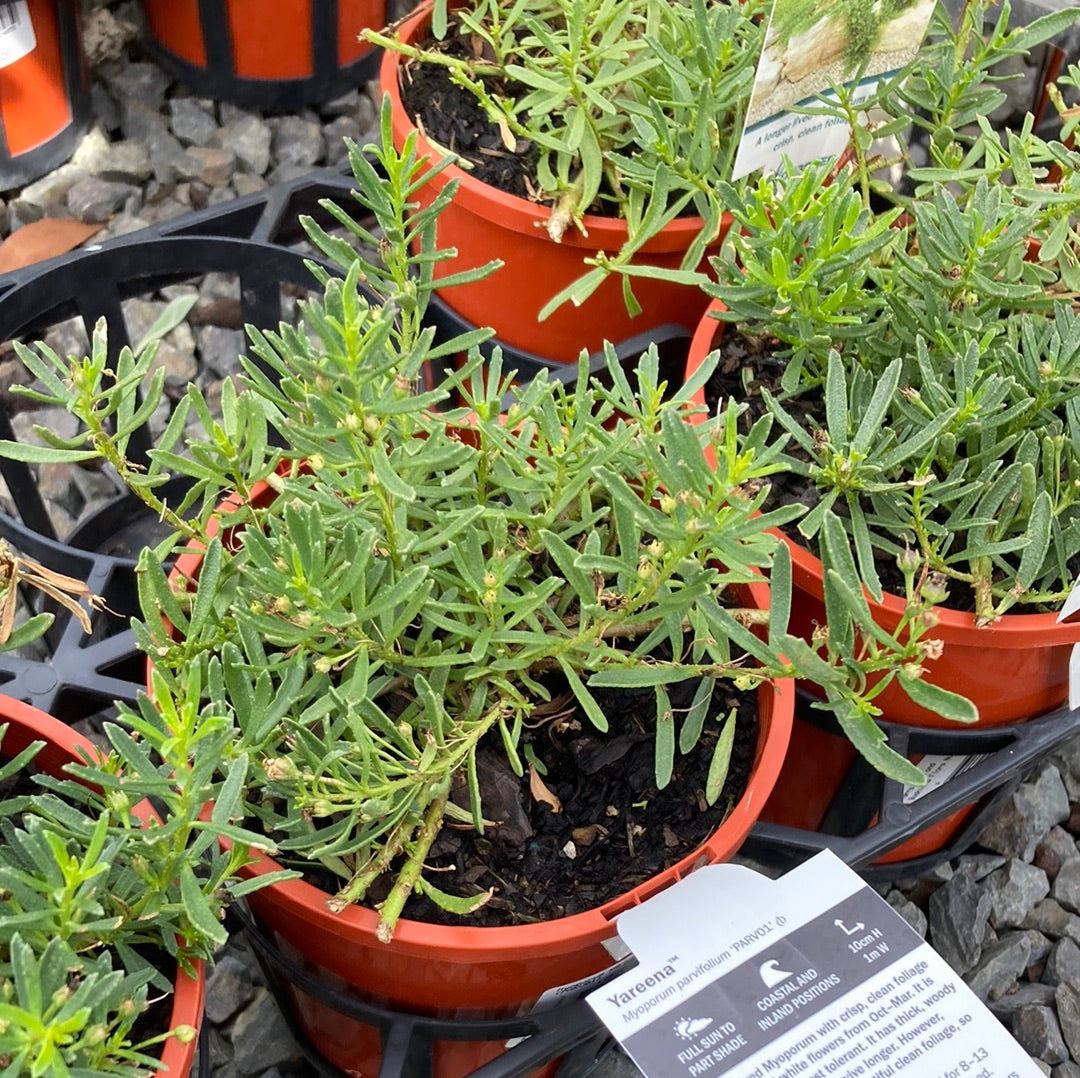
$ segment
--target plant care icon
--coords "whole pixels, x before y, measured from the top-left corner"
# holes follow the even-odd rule
[[[779,968],[779,962],[774,959],[764,962],[759,968],[759,974],[762,980],[767,987],[771,988],[793,975],[790,971],[785,971]]]
[[[690,1040],[698,1033],[709,1027],[714,1021],[710,1018],[682,1018],[675,1023],[673,1028],[676,1034],[681,1038],[685,1040]]]

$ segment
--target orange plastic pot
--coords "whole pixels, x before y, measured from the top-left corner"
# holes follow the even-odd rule
[[[88,124],[90,112],[88,76],[81,48],[80,5],[76,0],[27,0],[26,5],[8,3],[0,14],[0,124],[0,189],[6,190],[23,185],[54,169],[70,157]]]
[[[386,21],[386,0],[210,0],[143,0],[147,47],[167,71],[197,88],[205,95],[263,108],[294,108],[331,99],[365,82],[371,76],[377,53],[358,36],[365,27],[380,28]]]
[[[2,744],[4,756],[15,756],[34,742],[44,742],[43,746],[34,758],[35,767],[57,777],[61,776],[65,765],[101,755],[93,743],[55,718],[16,699],[0,695],[0,725],[7,725]],[[196,962],[193,976],[178,969],[175,982],[169,1028],[185,1025],[198,1030],[202,1025],[205,991],[205,973],[201,962]],[[162,1044],[159,1068],[153,1078],[183,1078],[191,1073],[198,1047],[198,1037],[185,1044],[173,1036]],[[134,810],[142,819],[154,812],[145,801]]]
[[[992,626],[977,628],[973,614],[936,606],[939,622],[932,633],[946,644],[939,659],[926,661],[926,681],[965,695],[978,706],[981,725],[1003,725],[1042,715],[1062,705],[1068,697],[1068,664],[1073,645],[1080,641],[1080,623],[1058,623],[1055,614],[1006,614]],[[825,623],[823,576],[820,559],[784,535],[792,555],[794,587],[791,628],[808,639],[815,625]],[[875,699],[887,720],[925,727],[956,729],[955,724],[911,702],[898,686],[892,685]],[[691,342],[687,375],[696,370],[713,346],[721,324],[706,313]],[[896,630],[904,613],[904,600],[886,593],[880,603],[866,595],[876,622],[891,632]],[[704,406],[704,394],[700,391],[695,403]],[[721,309],[717,302],[709,310]]]
[[[703,865],[726,861],[740,848],[775,785],[786,754],[794,716],[794,682],[786,680],[759,689],[759,737],[753,769],[745,792],[715,833],[697,850],[621,897],[595,909],[550,922],[508,927],[449,927],[402,919],[389,945],[376,940],[377,912],[357,905],[335,914],[327,908],[328,895],[302,879],[270,884],[247,898],[253,916],[274,944],[318,974],[332,989],[350,991],[368,1003],[434,1018],[486,1019],[524,1015],[545,991],[576,982],[608,968],[614,960],[605,945],[615,937],[615,918]],[[288,988],[300,1028],[328,1061],[353,1075],[374,1076],[380,1072],[379,1035],[370,1027],[340,1013],[294,984]],[[503,1053],[504,1042],[441,1041],[434,1044],[434,1078],[459,1078]],[[172,576],[196,580],[203,552],[197,543],[180,554]],[[741,601],[767,610],[767,584],[745,585]],[[242,868],[243,875],[256,878],[283,867],[266,856]],[[253,487],[252,502],[258,507],[277,495],[264,482]],[[217,533],[220,521],[214,516],[206,527],[209,538]],[[223,508],[239,506],[236,495]]]
[[[576,362],[582,348],[598,352],[605,340],[616,343],[665,323],[679,323],[689,331],[696,326],[708,302],[698,288],[638,278],[633,289],[643,311],[634,319],[626,312],[620,277],[612,274],[580,308],[567,303],[540,323],[537,316],[546,303],[590,268],[583,261],[601,251],[614,256],[626,242],[627,229],[621,220],[587,214],[583,219],[587,237],[571,227],[558,244],[551,240],[543,226],[551,212],[546,208],[501,191],[472,177],[468,172],[452,164],[416,193],[418,201],[427,206],[452,179],[460,183],[452,202],[438,219],[439,246],[457,248],[458,258],[434,265],[436,279],[499,258],[505,265],[490,277],[471,285],[455,286],[441,297],[463,320],[478,326],[491,326],[499,342],[554,361]],[[637,262],[677,269],[688,247],[704,225],[699,216],[675,219],[641,249]],[[409,133],[418,130],[401,99],[399,80],[404,65],[398,52],[385,51],[380,70],[381,90],[391,96],[395,144],[400,148]],[[430,5],[424,6],[397,29],[403,41],[420,40],[430,24]],[[417,153],[439,161],[446,155],[419,135]],[[715,254],[732,220],[725,214],[719,235],[707,253]]]
[[[761,815],[761,820],[815,833],[820,832],[837,798],[843,796],[842,788],[857,757],[856,751],[848,739],[820,728],[810,722],[797,718],[794,724],[788,753],[780,777]],[[931,855],[944,849],[980,808],[978,799],[925,828],[881,855],[874,861],[875,865],[895,864]],[[910,759],[917,764],[922,757],[916,753]],[[866,826],[871,826],[878,821],[876,815]]]
[[[615,935],[615,917],[703,865],[727,861],[740,847],[775,784],[786,751],[793,718],[794,686],[790,681],[760,690],[760,737],[750,785],[726,820],[703,846],[672,867],[614,901],[593,910],[541,924],[496,928],[438,926],[401,920],[389,945],[376,940],[377,913],[357,905],[337,914],[327,910],[327,894],[300,879],[271,885],[249,896],[250,909],[261,927],[288,955],[299,956],[334,988],[347,988],[369,1002],[432,1017],[474,1019],[506,1017],[525,1013],[545,991],[575,982],[607,968],[614,961],[604,945]],[[375,1076],[380,1071],[378,1034],[296,987],[290,988],[300,1027],[331,1063],[354,1074]],[[458,1078],[496,1057],[506,1048],[503,1043],[436,1041],[434,1074],[439,1078]],[[265,857],[243,870],[257,877],[281,867]]]
[[[963,694],[978,706],[982,726],[1001,726],[1045,714],[1064,703],[1068,694],[1068,663],[1073,644],[1080,641],[1080,625],[1057,623],[1053,614],[1007,614],[995,626],[976,628],[973,615],[938,607],[939,623],[933,633],[946,643],[940,659],[925,662],[927,681]],[[854,748],[844,739],[802,722],[794,724],[791,756],[761,818],[810,831],[817,831],[854,757]],[[794,585],[790,623],[791,630],[809,640],[815,627],[825,622],[823,577],[820,559],[782,533],[792,555]],[[875,863],[893,863],[940,851],[976,811],[977,802],[960,809],[882,856]],[[956,724],[912,703],[898,687],[890,686],[876,700],[888,721],[938,729],[957,729]],[[694,373],[715,346],[724,325],[710,315],[724,307],[714,300],[694,333],[687,360],[687,377]],[[875,621],[894,632],[903,614],[903,600],[887,593],[880,604],[867,595]],[[704,392],[700,389],[693,403],[704,409]]]

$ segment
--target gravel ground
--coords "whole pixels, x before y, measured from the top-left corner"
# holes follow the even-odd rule
[[[377,93],[365,86],[317,109],[271,114],[208,100],[174,82],[142,54],[128,27],[134,21],[131,5],[123,1],[97,9],[93,90],[96,122],[69,164],[0,200],[0,237],[44,217],[69,217],[102,225],[96,239],[118,236],[257,192],[341,160],[345,135],[363,142],[373,128]],[[879,888],[888,901],[948,960],[1051,1078],[1080,1078],[1080,739],[1035,769],[970,851],[927,872]],[[210,975],[205,1037],[209,1063],[215,1078],[297,1078],[314,1073],[296,1046],[241,933],[227,946]],[[193,378],[208,388],[233,373],[242,338],[236,320],[237,282],[220,274],[212,274],[164,295],[126,301],[125,312],[136,327],[147,328],[170,297],[197,289],[200,313],[169,334],[160,356],[176,394]],[[114,491],[104,476],[75,469],[56,469],[40,477],[51,515],[61,535]],[[85,332],[77,321],[52,327],[48,338],[60,349],[77,352],[85,346]],[[608,1052],[591,1073],[608,1076],[637,1074],[624,1056]],[[4,393],[16,369],[0,355],[0,393]],[[24,412],[17,424],[22,435],[42,416]]]

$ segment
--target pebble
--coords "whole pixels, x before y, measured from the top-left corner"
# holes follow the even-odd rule
[[[100,237],[125,235],[205,206],[251,195],[344,157],[346,137],[362,144],[375,135],[378,94],[374,86],[361,87],[319,107],[276,115],[202,98],[161,71],[132,40],[121,55],[103,60],[91,69],[95,124],[69,163],[0,200],[0,237],[44,216],[72,216],[104,225]],[[1051,1078],[1080,1078],[1080,741],[1062,748],[1018,788],[969,853],[883,888],[889,904],[959,972]],[[208,977],[205,1046],[214,1078],[310,1078],[316,1073],[301,1055],[240,932],[223,950]],[[209,274],[198,284],[198,311],[209,316],[178,328],[162,342],[156,362],[165,367],[168,392],[178,394],[188,382],[198,381],[211,399],[220,394],[222,379],[236,376],[243,336],[236,324],[238,281],[227,275]],[[41,470],[41,484],[59,527],[67,527],[113,491],[106,475],[64,466]],[[187,284],[165,289],[161,299],[125,301],[135,339],[154,323],[168,299],[191,288]],[[87,345],[81,322],[73,320],[51,327],[47,339],[60,353],[81,353]],[[625,1056],[609,1052],[592,1073],[593,1078],[630,1078],[638,1073]],[[64,418],[27,411],[18,416],[18,436],[26,438],[31,421],[66,430]],[[130,0],[113,0],[106,5],[123,18],[131,14]],[[13,373],[5,359],[0,365],[0,385],[9,386]]]

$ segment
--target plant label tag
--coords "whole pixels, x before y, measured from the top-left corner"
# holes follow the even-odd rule
[[[1069,687],[1069,710],[1077,710],[1080,706],[1080,644],[1075,644],[1070,652],[1068,681]],[[1078,578],[1056,618],[1058,624],[1065,621],[1080,610],[1080,580]]]
[[[648,1078],[694,1078],[724,1074],[732,1078],[908,1078],[927,1074],[945,1078],[1040,1078],[1042,1072],[950,967],[902,918],[831,851],[823,851],[775,882],[739,865],[708,866],[617,918],[618,932],[639,960],[637,966],[586,997],[590,1005]]]
[[[935,0],[915,0],[906,6],[864,5],[847,2],[817,4],[796,0],[779,0],[774,4],[733,168],[733,179],[761,168],[771,171],[782,170],[786,158],[795,167],[841,154],[848,145],[850,130],[844,118],[821,109],[821,98],[836,100],[831,84],[854,86],[853,105],[861,105],[874,93],[880,79],[893,74],[916,57],[935,6]],[[791,111],[816,107],[816,112]],[[852,76],[861,71],[857,84]]]
[[[35,50],[36,44],[36,37],[26,0],[0,0],[0,67],[7,67]]]
[[[989,754],[951,755],[925,754],[916,765],[927,777],[926,785],[921,786],[904,786],[902,792],[902,804],[912,804],[987,758]]]

